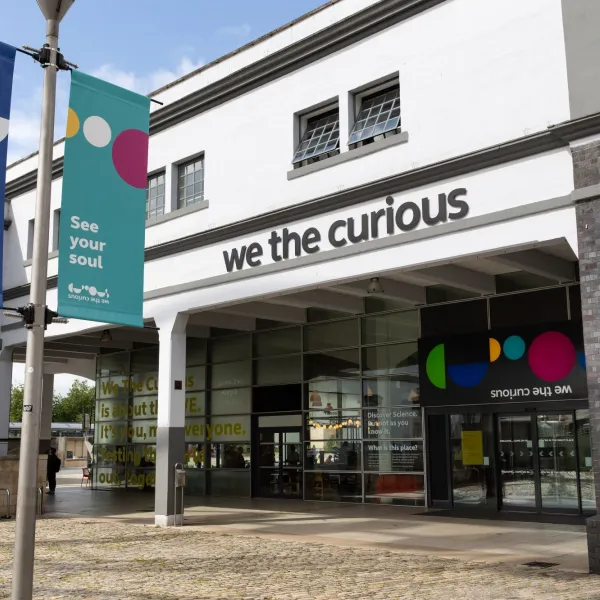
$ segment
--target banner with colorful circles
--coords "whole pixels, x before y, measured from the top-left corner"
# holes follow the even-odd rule
[[[446,338],[424,338],[419,343],[420,377],[420,397],[422,406],[431,406],[535,402],[587,398],[586,365],[581,322],[573,321],[559,324],[492,331],[475,334],[454,336]]]
[[[145,222],[150,102],[148,98],[77,71],[73,71],[66,134],[59,245],[58,294],[58,311],[61,316],[131,326],[143,327],[143,297]]]
[[[0,42],[0,199],[4,200],[6,177],[6,170],[9,126],[13,78],[16,50],[15,48]],[[0,227],[0,307],[3,303],[2,269],[3,257],[3,242],[4,226]]]

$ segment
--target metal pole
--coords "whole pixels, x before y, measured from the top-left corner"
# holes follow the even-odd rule
[[[44,71],[43,97],[38,171],[30,301],[34,308],[34,323],[27,331],[25,381],[20,452],[16,526],[13,569],[12,600],[31,600],[33,588],[38,464],[43,368],[43,358],[50,211],[50,201],[52,178],[52,164],[57,70],[56,66],[57,58],[59,20],[49,18],[46,23],[46,42],[51,50],[50,60]]]

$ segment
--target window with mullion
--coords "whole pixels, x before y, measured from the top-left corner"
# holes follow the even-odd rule
[[[165,173],[164,172],[148,177],[146,208],[146,220],[152,220],[159,216],[164,214],[165,206]]]
[[[204,157],[201,157],[179,166],[178,173],[178,208],[183,208],[190,205],[195,204],[204,200]]]
[[[376,137],[393,131],[400,130],[401,121],[400,116],[400,100],[399,87],[395,86],[366,97],[363,99],[362,104],[354,125],[350,134],[349,145],[356,144],[370,140]]]
[[[321,155],[332,152],[339,149],[339,110],[337,109],[308,119],[306,128],[292,162],[296,164],[306,160],[315,158]]]

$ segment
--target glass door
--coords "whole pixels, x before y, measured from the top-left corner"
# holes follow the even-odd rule
[[[498,455],[500,491],[500,507],[506,510],[528,510],[547,513],[578,513],[589,504],[588,468],[579,464],[582,456],[589,463],[589,422],[586,411],[577,411],[577,422],[575,418],[575,410],[561,413],[502,415],[497,416],[498,432]]]
[[[302,485],[301,428],[259,429],[258,466],[258,497],[302,499]]]
[[[503,415],[498,417],[498,434],[499,448],[498,459],[500,479],[500,499],[502,508],[511,510],[537,510],[538,506],[537,481],[537,464],[535,432],[531,415]]]

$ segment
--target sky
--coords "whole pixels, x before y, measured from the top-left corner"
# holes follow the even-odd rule
[[[148,93],[177,78],[241,46],[323,4],[325,0],[76,0],[60,26],[60,48],[66,60],[77,64],[82,71],[140,93]],[[43,70],[27,56],[17,54],[9,135],[8,164],[37,150]],[[0,40],[17,47],[24,45],[39,47],[44,43],[45,23],[35,0],[1,0]],[[55,140],[64,136],[69,88],[69,72],[60,72],[58,78]],[[66,394],[74,378],[66,375],[55,377],[55,392]],[[23,365],[14,365],[13,382],[23,382]]]

